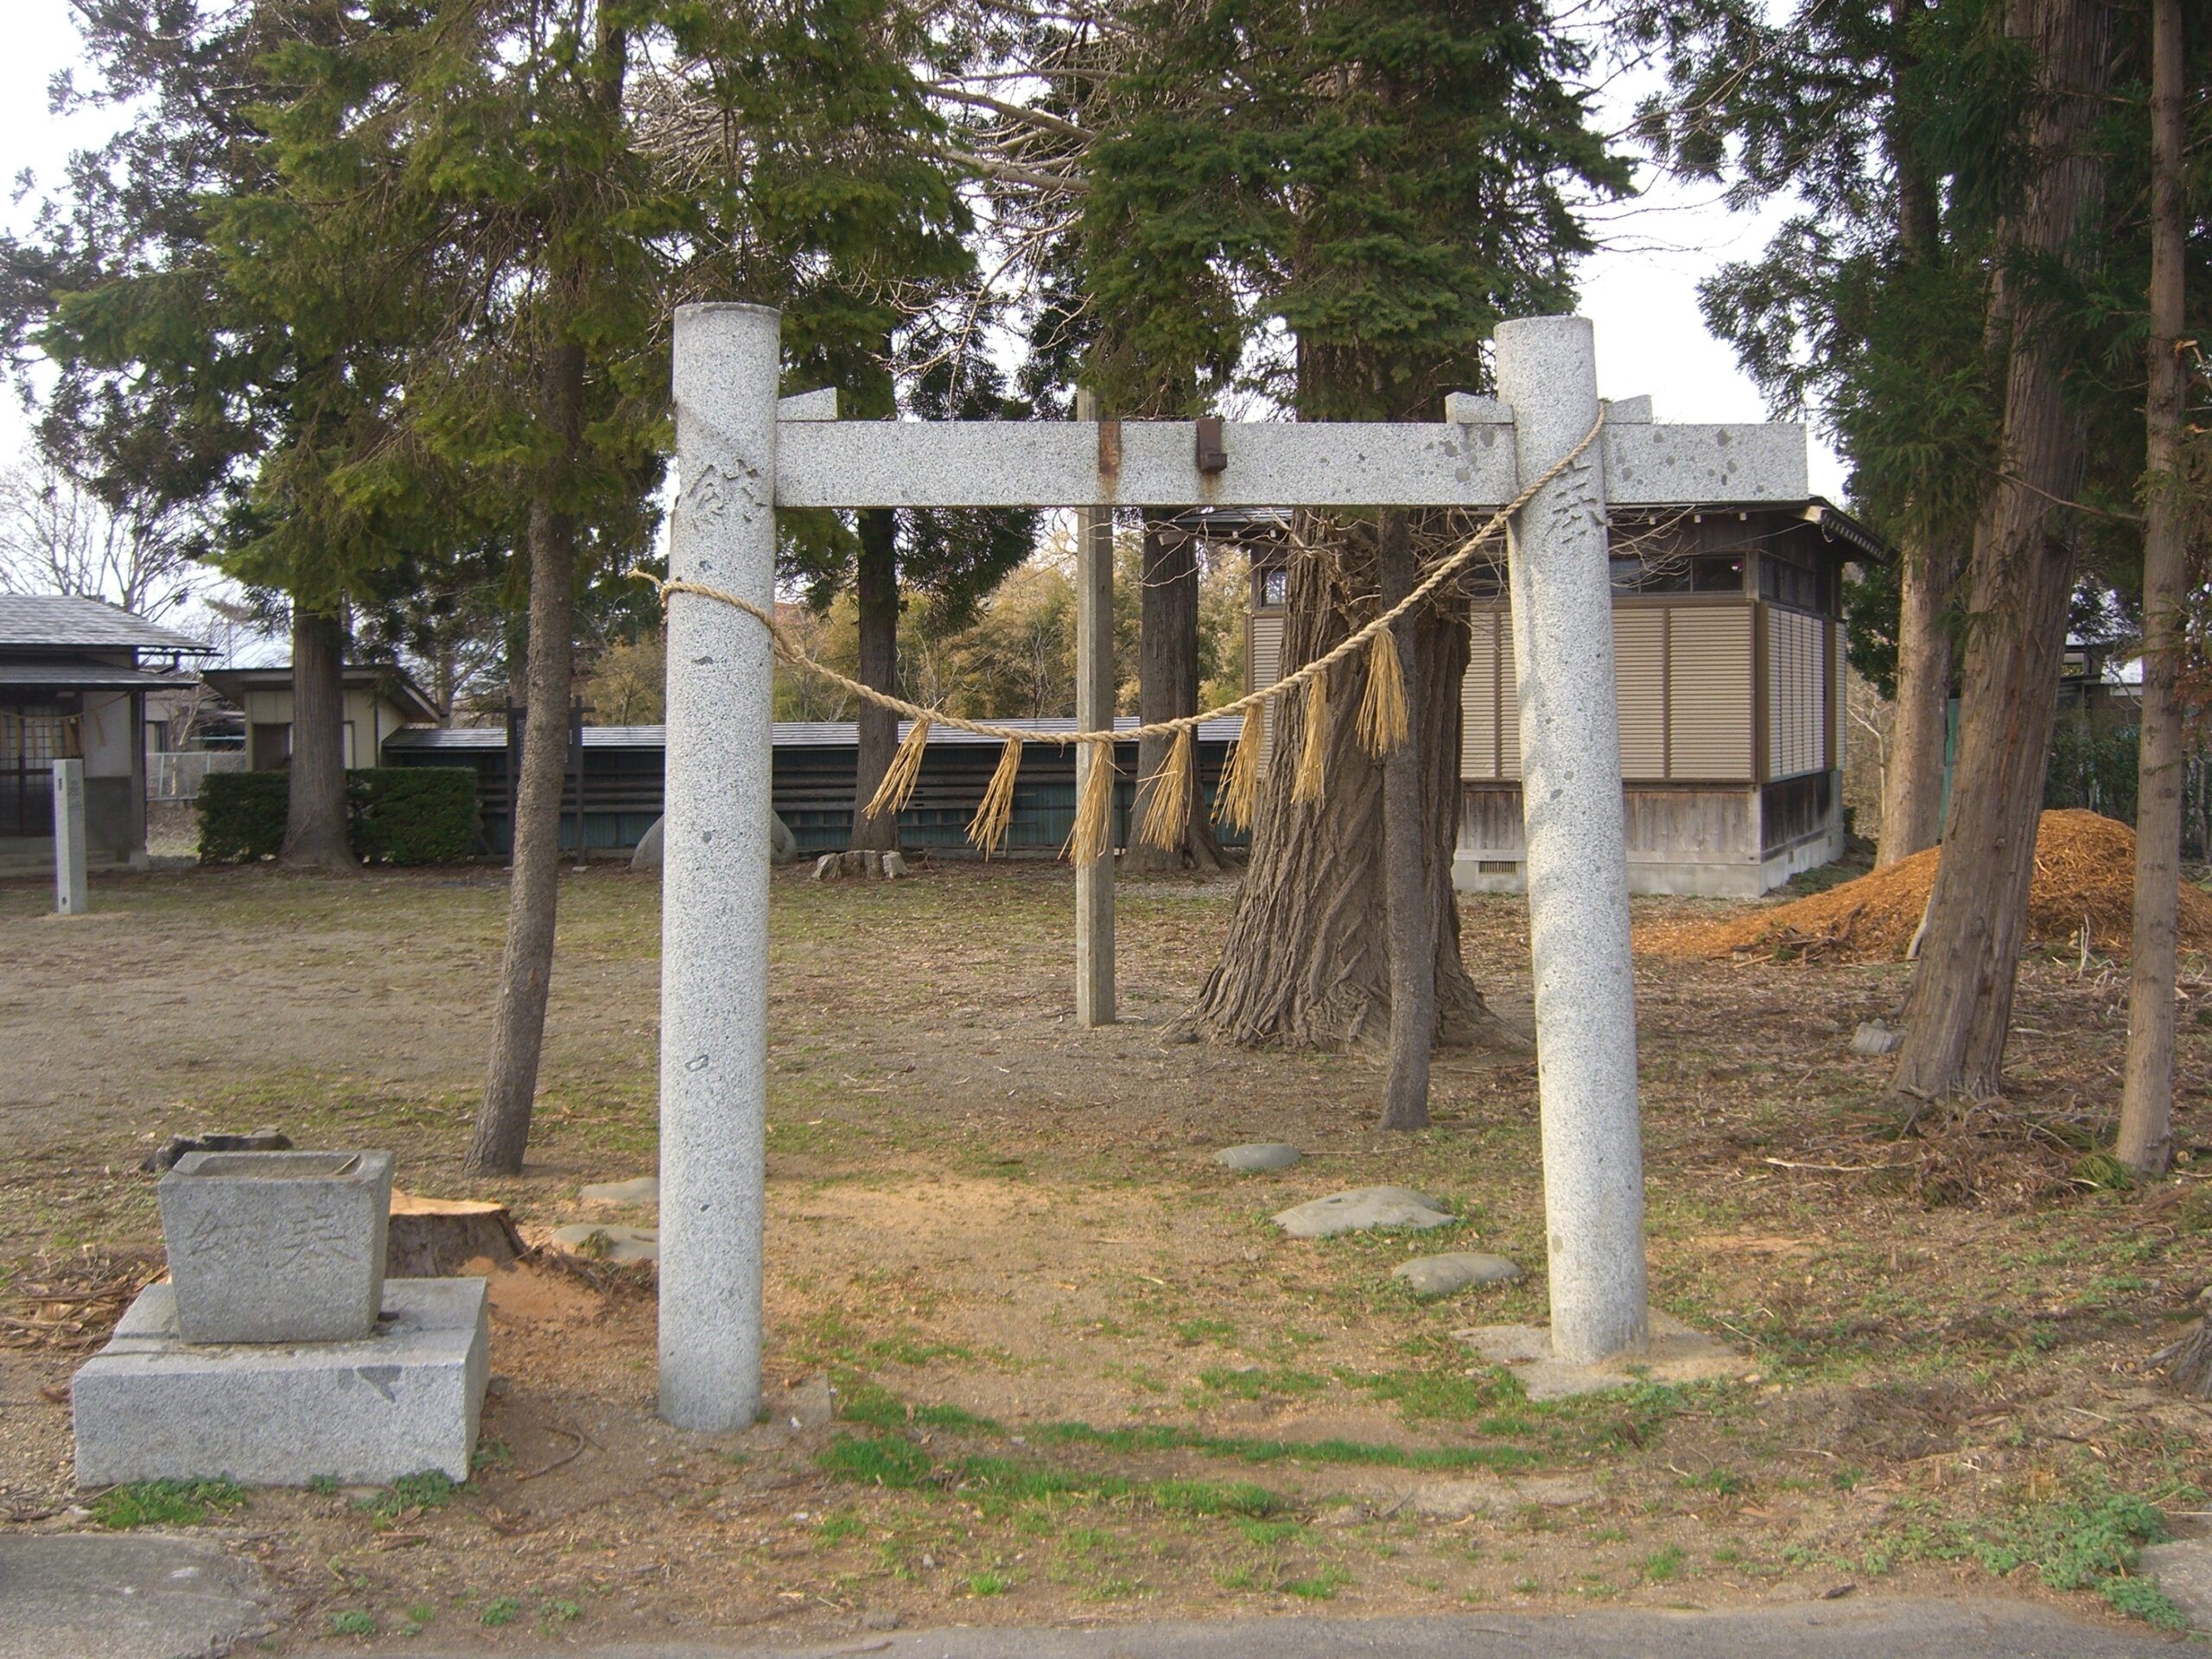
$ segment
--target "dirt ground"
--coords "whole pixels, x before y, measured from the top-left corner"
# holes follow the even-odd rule
[[[2194,1172],[2212,1153],[2212,1013],[2200,960],[2186,964],[2177,1179],[2120,1190],[2089,1152],[2116,1103],[2125,969],[2074,952],[2024,964],[2009,1103],[1946,1116],[1900,1139],[1881,1063],[1849,1055],[1851,1032],[1903,995],[1901,968],[1638,959],[1654,1300],[1752,1354],[1755,1379],[1535,1405],[1453,1337],[1471,1324],[1541,1318],[1543,1251],[1533,1065],[1524,1058],[1450,1053],[1436,1067],[1436,1127],[1412,1136],[1374,1131],[1377,1073],[1360,1057],[1243,1052],[1162,1040],[1217,948],[1233,885],[1125,884],[1120,920],[1122,1025],[1089,1033],[1072,1023],[1068,876],[1018,865],[938,868],[900,885],[776,882],[771,1097],[768,1421],[741,1435],[683,1436],[655,1421],[651,1278],[587,1263],[528,1262],[493,1280],[493,1383],[477,1474],[461,1489],[198,1494],[181,1515],[262,1559],[289,1599],[278,1651],[378,1646],[419,1630],[487,1649],[715,1634],[791,1643],[909,1624],[1583,1605],[1705,1605],[1990,1581],[2158,1618],[2171,1611],[2126,1570],[2141,1537],[2201,1526],[2212,1415],[2163,1391],[2146,1368],[2212,1275],[2212,1199]],[[569,878],[532,1160],[522,1179],[472,1185],[457,1171],[482,1065],[505,899],[499,872],[308,878],[242,869],[103,879],[90,918],[52,919],[37,884],[0,886],[0,1524],[60,1529],[130,1517],[69,1484],[67,1378],[130,1287],[159,1269],[152,1182],[137,1161],[172,1131],[276,1124],[302,1144],[391,1147],[410,1191],[506,1199],[531,1236],[586,1215],[577,1187],[653,1168],[658,884],[601,868]],[[1419,1187],[1465,1218],[1450,1235],[1287,1242],[1265,1219],[1290,1203],[1376,1181]],[[1516,899],[1465,901],[1469,964],[1506,1014],[1528,1017],[1525,912]],[[1533,1269],[1522,1282],[1421,1305],[1388,1276],[1395,1262],[1440,1247],[1496,1250]],[[1279,1175],[1233,1177],[1207,1154],[1254,1139],[1294,1141],[1307,1160]],[[1645,920],[1724,909],[1653,900]]]

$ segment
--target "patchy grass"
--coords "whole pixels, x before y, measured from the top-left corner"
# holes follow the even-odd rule
[[[342,1562],[336,1612],[377,1607],[385,1637],[516,1603],[512,1620],[552,1632],[587,1608],[594,1640],[638,1643],[777,1613],[795,1646],[841,1637],[856,1609],[923,1622],[1238,1615],[1354,1596],[1363,1614],[1534,1600],[1799,1596],[1849,1578],[1934,1590],[2017,1577],[2165,1617],[2132,1563],[2154,1509],[2212,1482],[2202,1415],[2137,1384],[2212,1272],[2212,1195],[2196,1149],[2212,1145],[2212,1020],[2181,1027],[2175,1181],[2122,1185],[2103,1163],[2124,1016],[2124,969],[2031,956],[2022,967],[2008,1104],[1902,1135],[1882,1065],[1848,1054],[1851,1030],[1903,995],[1902,969],[1637,960],[1651,1281],[1657,1306],[1751,1351],[1761,1380],[1536,1403],[1453,1336],[1466,1325],[1543,1319],[1545,1245],[1534,1070],[1526,1056],[1440,1051],[1428,1130],[1375,1132],[1376,1071],[1366,1058],[1160,1044],[1160,1031],[1211,968],[1231,899],[1226,884],[1128,883],[1117,913],[1124,1024],[1077,1033],[1067,1011],[1068,880],[1045,868],[938,868],[902,884],[774,882],[769,1095],[770,1392],[827,1375],[839,1421],[691,1439],[655,1423],[651,1278],[585,1275],[561,1308],[494,1307],[501,1375],[467,1489],[405,1481],[357,1507],[327,1490],[255,1494],[251,1518],[276,1570],[308,1583]],[[305,1144],[391,1146],[410,1191],[501,1198],[531,1232],[580,1217],[579,1185],[647,1172],[656,1154],[658,884],[608,869],[566,878],[537,1115],[524,1175],[480,1182],[461,1172],[503,930],[504,876],[493,869],[327,879],[256,870],[103,880],[99,920],[52,929],[35,886],[0,883],[0,1037],[15,1142],[0,1173],[0,1294],[11,1318],[44,1318],[56,1259],[143,1259],[159,1246],[153,1187],[136,1163],[165,1133],[275,1122]],[[1286,1241],[1266,1217],[1334,1189],[1386,1181],[1433,1192],[1461,1220],[1448,1234]],[[1528,1016],[1525,907],[1483,899],[1460,906],[1469,966],[1507,1018]],[[67,1414],[29,1403],[0,1457],[10,1503],[66,1503]],[[1474,1248],[1519,1259],[1523,1280],[1425,1305],[1388,1277],[1412,1253]],[[1246,1140],[1293,1141],[1308,1160],[1278,1175],[1231,1177],[1206,1154]],[[1410,1495],[1446,1480],[1490,1491],[1465,1522],[1422,1519]],[[0,1351],[12,1399],[36,1401],[67,1355]],[[516,1593],[513,1526],[546,1515],[525,1592]],[[1644,919],[1721,906],[1637,900]]]
[[[206,1523],[246,1505],[245,1491],[230,1481],[219,1479],[188,1480],[165,1479],[114,1486],[95,1497],[88,1506],[94,1522],[105,1529],[121,1530],[147,1526],[189,1527]]]

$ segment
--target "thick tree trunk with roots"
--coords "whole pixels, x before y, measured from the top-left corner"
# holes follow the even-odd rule
[[[1325,782],[1319,800],[1294,801],[1292,785],[1306,737],[1306,698],[1294,691],[1275,704],[1272,755],[1261,790],[1251,858],[1219,960],[1179,1026],[1193,1034],[1247,1044],[1336,1048],[1382,1044],[1389,1024],[1390,984],[1382,767],[1361,743],[1356,728],[1367,673],[1363,652],[1329,675],[1324,741]],[[1432,955],[1438,1041],[1526,1047],[1529,1039],[1489,1011],[1460,958],[1458,916],[1449,875],[1460,808],[1460,688],[1471,645],[1465,595],[1448,591],[1404,622],[1418,719],[1410,738],[1420,764],[1420,811],[1431,857],[1421,872],[1435,933]],[[1376,613],[1372,531],[1338,536],[1338,546],[1313,546],[1319,527],[1310,524],[1291,561],[1284,658],[1287,671],[1318,658]]]
[[[870,509],[858,514],[859,551],[855,570],[858,641],[858,679],[873,689],[893,695],[898,694],[897,631],[899,611],[896,543],[896,513],[891,509]],[[850,847],[856,850],[896,851],[900,845],[896,813],[871,817],[866,811],[893,758],[898,744],[898,715],[865,700],[857,709],[857,767]]]
[[[354,868],[349,839],[343,728],[343,659],[346,632],[336,615],[314,613],[302,604],[294,605],[292,626],[294,716],[291,733],[287,825],[279,861],[288,868],[349,869]]]
[[[1964,710],[1950,811],[1892,1084],[1916,1098],[1998,1094],[2030,886],[2075,567],[2072,529],[2056,504],[2072,499],[2081,476],[2084,440],[2079,416],[2069,408],[2056,344],[2039,310],[2012,290],[2002,474],[1978,524],[1970,571],[1970,613],[1962,689]],[[2007,229],[2010,249],[2030,257],[2065,258],[2076,229],[2101,203],[2105,168],[2091,136],[2111,80],[2110,19],[2102,0],[2014,0],[2007,29],[2027,41],[2044,73],[2032,149],[2042,160],[2020,221]]]
[[[2178,898],[2184,736],[2177,683],[2183,659],[2189,586],[2187,532],[2179,497],[2184,377],[2179,338],[2185,319],[2182,0],[2152,0],[2153,41],[2151,323],[2146,405],[2146,519],[2144,541],[2144,652],[2129,1020],[2116,1158],[2140,1173],[2161,1173],[2171,1165]]]
[[[1897,700],[1885,776],[1877,868],[1885,867],[1936,844],[1941,837],[1944,766],[1953,650],[1947,615],[1955,563],[1948,550],[1922,544],[1900,547],[1901,598],[1897,648]]]
[[[550,347],[541,380],[547,423],[560,437],[561,460],[549,466],[531,504],[529,524],[530,584],[527,710],[513,835],[507,932],[486,1080],[464,1168],[471,1174],[515,1174],[522,1166],[532,1115],[555,946],[560,859],[558,842],[565,780],[572,671],[575,528],[572,517],[555,505],[558,484],[579,453],[585,357],[582,345],[564,343]]]
[[[1198,705],[1199,583],[1196,537],[1172,524],[1172,513],[1148,511],[1144,516],[1141,559],[1140,721],[1147,724],[1195,713]],[[1192,868],[1214,872],[1221,868],[1220,851],[1206,814],[1199,809],[1195,768],[1189,781],[1192,805],[1182,845],[1160,848],[1135,835],[1121,861],[1124,872],[1156,872]],[[1141,825],[1151,806],[1158,777],[1173,751],[1172,738],[1140,739],[1136,795],[1132,825]]]

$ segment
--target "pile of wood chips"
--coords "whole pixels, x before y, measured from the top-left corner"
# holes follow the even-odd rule
[[[1646,953],[1679,957],[1734,957],[1814,962],[1901,961],[1920,925],[1936,872],[1940,849],[1930,849],[1821,893],[1719,922],[1656,922],[1637,929],[1637,947]],[[2084,810],[2044,812],[2039,823],[2028,926],[2030,944],[2056,947],[2074,946],[2087,927],[2092,949],[2124,957],[2131,947],[2135,836],[2129,826]],[[2184,949],[2212,949],[2212,896],[2184,881],[2181,890],[2180,941]]]
[[[87,1352],[101,1345],[138,1293],[166,1274],[166,1262],[160,1253],[108,1252],[87,1249],[74,1254],[44,1254],[29,1263],[12,1289],[12,1306],[0,1312],[0,1348],[25,1351]]]

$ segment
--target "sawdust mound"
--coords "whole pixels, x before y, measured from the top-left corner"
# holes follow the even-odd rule
[[[1902,959],[1923,915],[1941,850],[1930,849],[1821,893],[1725,921],[1651,924],[1637,931],[1637,948],[1648,953],[1681,957],[1769,957],[1813,961],[1869,962]],[[2088,810],[2046,811],[2039,822],[2028,927],[2031,944],[2063,946],[2077,940],[2086,918],[2096,950],[2122,956],[2130,949],[2135,836],[2130,827]],[[2184,948],[2212,948],[2212,896],[2185,882],[2181,890],[2180,939]]]

